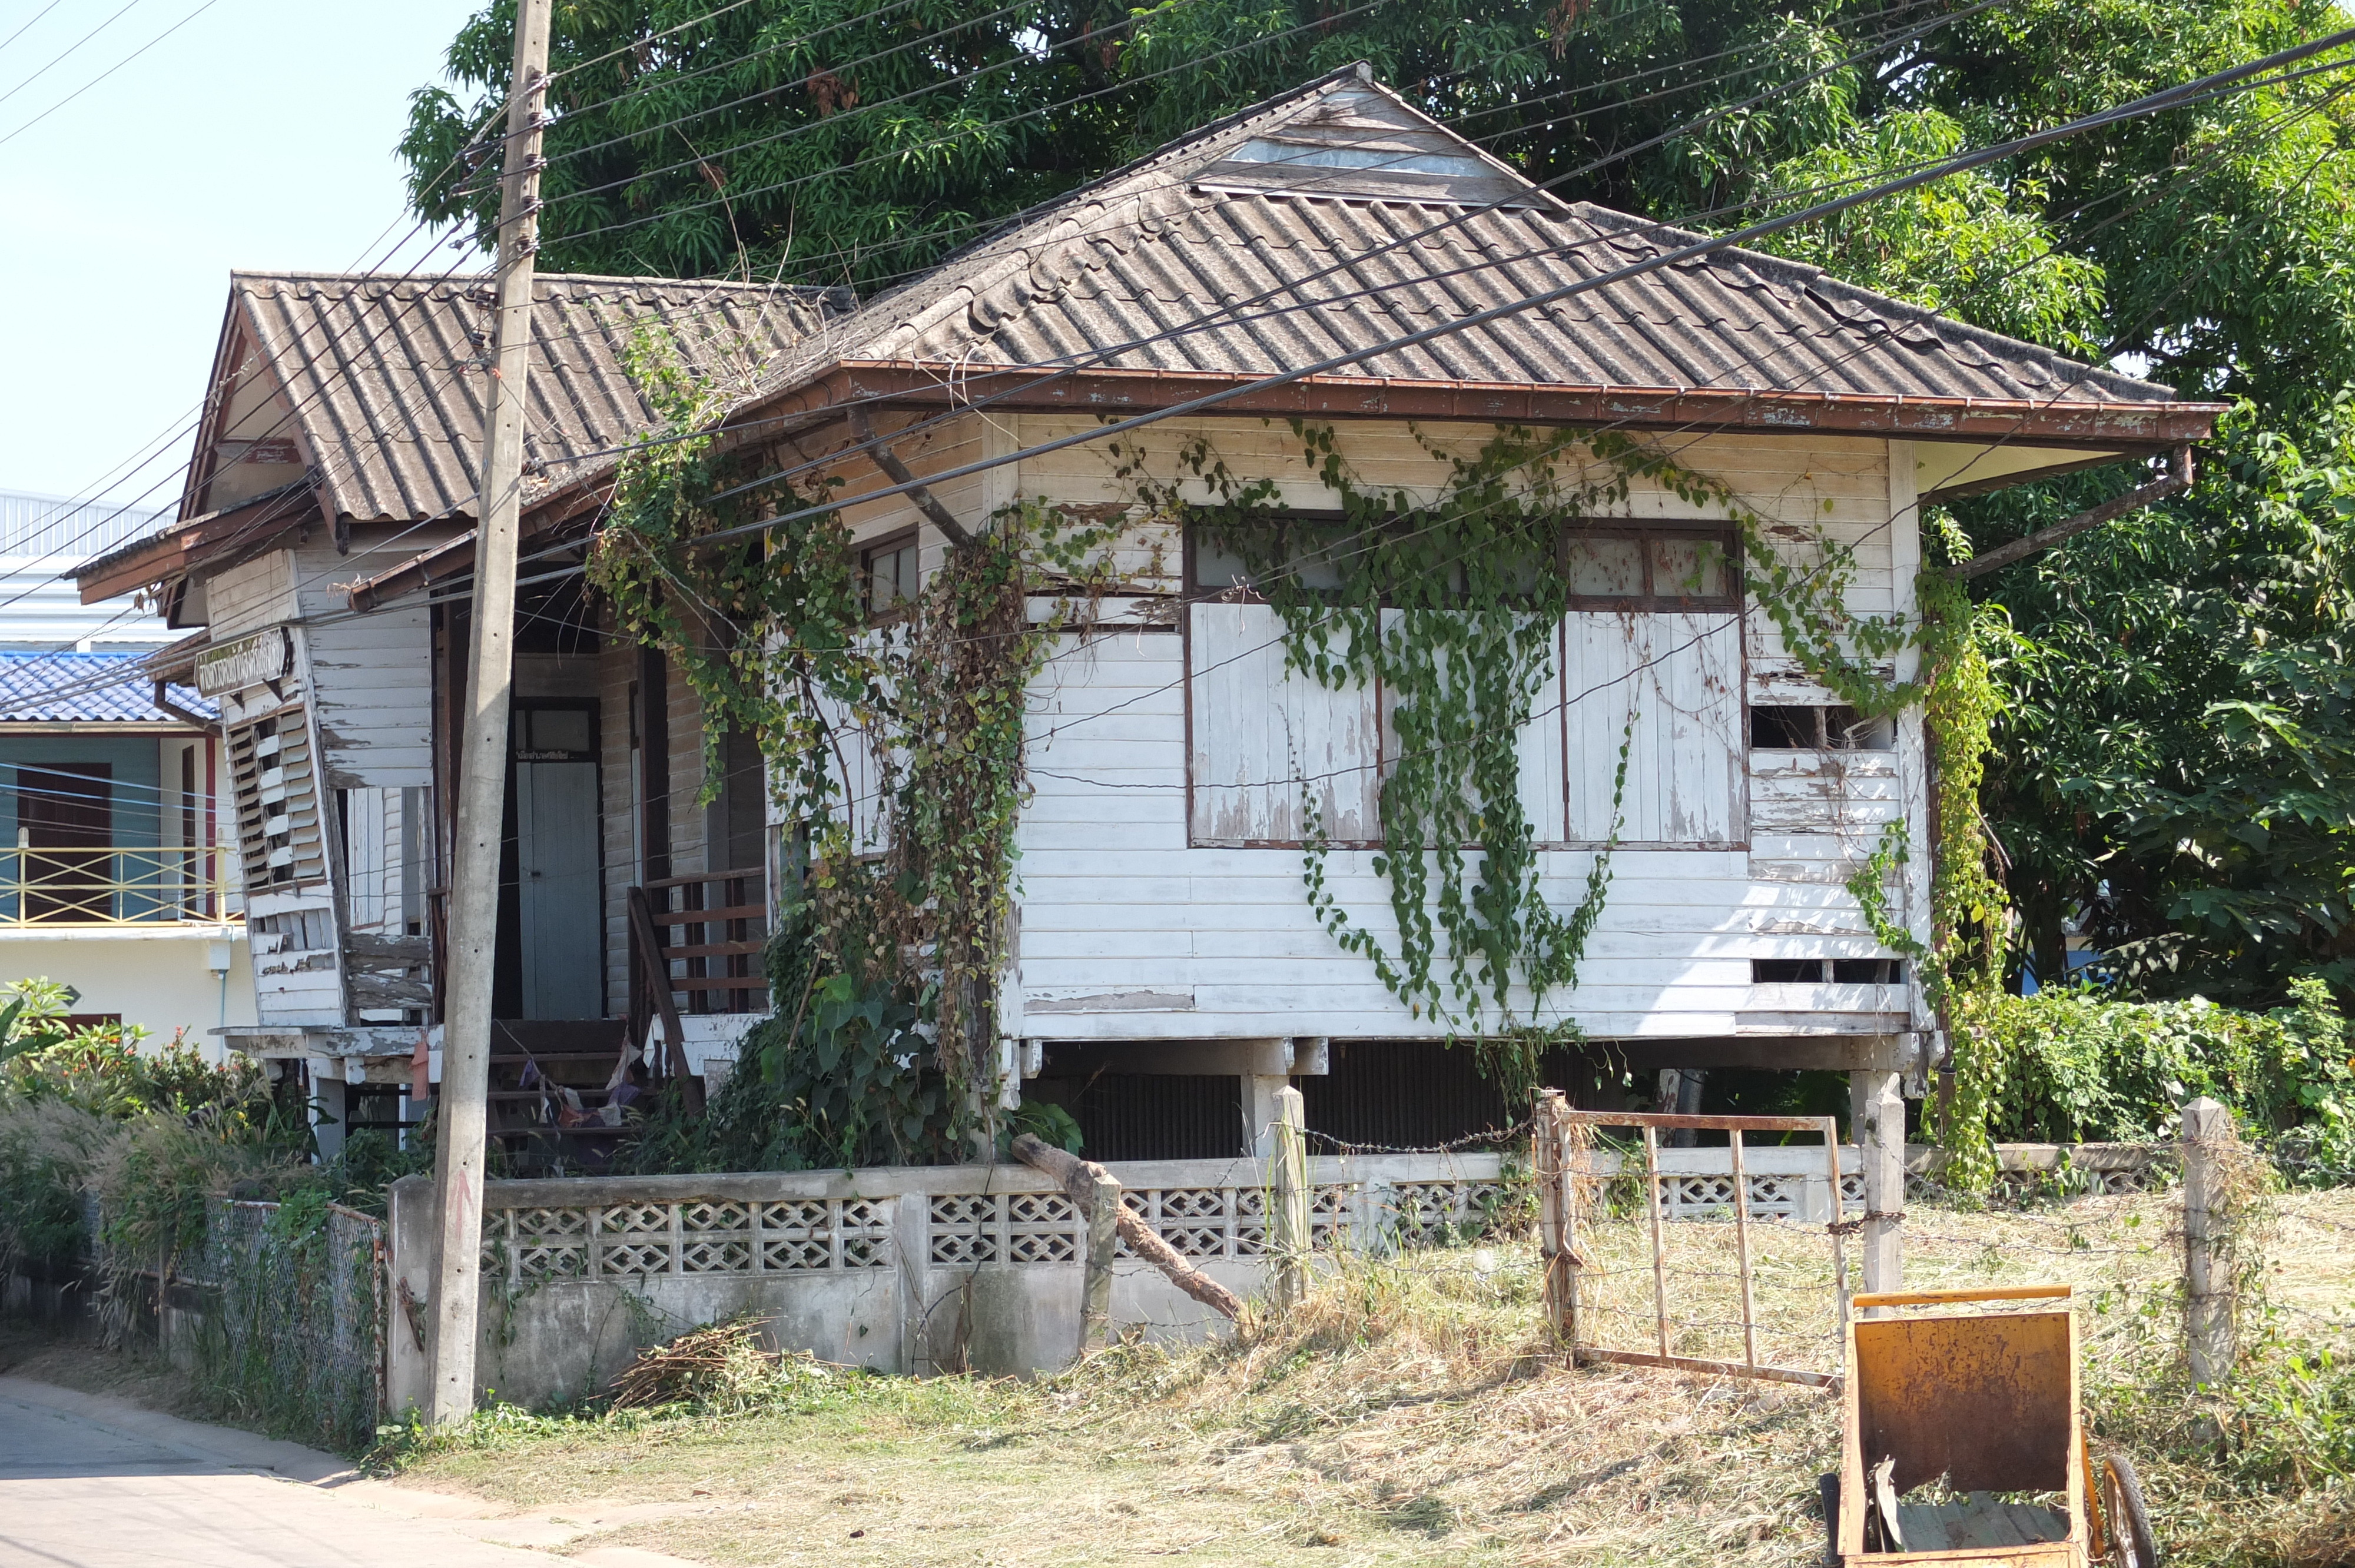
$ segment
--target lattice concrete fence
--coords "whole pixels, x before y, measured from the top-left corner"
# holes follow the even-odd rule
[[[597,1391],[642,1344],[741,1311],[769,1319],[780,1345],[878,1370],[1028,1372],[1066,1365],[1078,1347],[1086,1218],[1045,1176],[1012,1166],[492,1182],[486,1185],[480,1379],[485,1390],[527,1405]],[[1325,1157],[1309,1161],[1311,1235],[1320,1248],[1343,1241],[1362,1251],[1482,1235],[1519,1200],[1497,1155]],[[1258,1162],[1242,1160],[1115,1163],[1125,1202],[1185,1256],[1241,1295],[1262,1290],[1269,1245],[1270,1194]],[[388,1392],[394,1414],[425,1393],[423,1327],[433,1239],[431,1183],[412,1177],[392,1189]],[[1213,1319],[1124,1247],[1114,1275],[1112,1322],[1165,1338],[1199,1337]]]
[[[501,1397],[527,1404],[597,1392],[638,1348],[698,1323],[751,1311],[771,1321],[779,1345],[879,1370],[1023,1372],[1064,1366],[1078,1348],[1086,1217],[1041,1173],[1009,1165],[794,1173],[568,1179],[486,1185],[480,1382]],[[1308,1161],[1312,1238],[1370,1252],[1487,1234],[1501,1215],[1525,1225],[1529,1193],[1494,1154],[1325,1156]],[[1115,1163],[1126,1202],[1180,1252],[1239,1295],[1263,1291],[1270,1228],[1268,1176],[1257,1160],[1242,1160]],[[397,1415],[426,1390],[423,1332],[434,1231],[430,1182],[411,1177],[392,1189],[386,1349],[388,1413]],[[1819,1146],[1753,1147],[1744,1160],[1752,1213],[1764,1220],[1829,1221],[1834,1204]],[[1111,1321],[1164,1338],[1198,1338],[1214,1326],[1208,1311],[1123,1250],[1115,1274]],[[1731,1160],[1723,1147],[1661,1150],[1662,1212],[1668,1220],[1721,1218],[1731,1202]],[[2088,1149],[2004,1150],[2007,1170],[2040,1182],[2059,1170],[2109,1185],[2165,1181],[2164,1151]],[[1845,1217],[1863,1209],[1857,1150],[1842,1149],[1839,1209]],[[1908,1168],[1934,1181],[1937,1150],[1911,1150]]]

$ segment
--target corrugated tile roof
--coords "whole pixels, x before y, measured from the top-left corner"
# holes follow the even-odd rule
[[[284,384],[309,447],[320,462],[325,511],[358,521],[399,521],[473,512],[485,400],[481,359],[491,339],[493,293],[489,279],[472,275],[439,281],[376,275],[234,272],[231,294]],[[656,419],[624,367],[623,353],[636,334],[651,328],[667,331],[686,367],[698,377],[750,384],[754,370],[854,303],[848,291],[708,281],[546,274],[536,281],[527,461],[550,461],[616,445],[645,431]]]
[[[146,672],[144,653],[0,653],[0,723],[139,723],[186,728],[188,719],[159,709],[153,705],[153,677]],[[175,689],[173,701],[210,719],[218,716],[218,705],[191,691]]]
[[[1589,204],[1561,203],[1352,68],[1234,116],[1031,213],[810,338],[785,355],[748,404],[792,387],[840,360],[943,363],[963,367],[1091,366],[1217,376],[1269,376],[1557,289],[1695,241],[1700,236]],[[1730,249],[1416,345],[1370,355],[1337,377],[1643,388],[1711,388],[2116,407],[2169,402],[2175,394],[1841,282],[1814,267]]]

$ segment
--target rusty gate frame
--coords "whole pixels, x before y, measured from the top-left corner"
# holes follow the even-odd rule
[[[1817,1132],[1823,1138],[1831,1200],[1828,1237],[1838,1308],[1838,1333],[1844,1335],[1851,1312],[1843,1237],[1853,1223],[1845,1222],[1836,1117],[1722,1116],[1573,1109],[1558,1090],[1540,1090],[1532,1121],[1533,1163],[1540,1194],[1540,1237],[1546,1313],[1554,1339],[1573,1365],[1612,1362],[1839,1389],[1842,1374],[1759,1364],[1757,1357],[1743,1139],[1745,1133]],[[1660,1130],[1722,1130],[1729,1133],[1744,1355],[1739,1363],[1669,1354],[1658,1141]],[[1593,1176],[1570,1133],[1580,1126],[1642,1128],[1654,1288],[1656,1353],[1581,1344],[1577,1179]]]

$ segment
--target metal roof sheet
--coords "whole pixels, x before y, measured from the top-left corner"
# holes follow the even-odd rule
[[[326,514],[359,521],[399,521],[471,513],[475,497],[494,294],[488,278],[472,275],[433,281],[389,275],[239,272],[232,274],[232,314],[240,310],[285,391],[315,462]],[[627,442],[659,422],[627,368],[626,351],[640,334],[666,332],[682,365],[696,379],[750,387],[757,368],[854,303],[849,291],[710,281],[546,274],[535,281],[526,469]]]
[[[1267,376],[1557,289],[1695,242],[1700,236],[1589,204],[1561,203],[1350,67],[1221,122],[1033,212],[811,337],[783,356],[750,403],[793,387],[842,361],[939,362],[964,368],[1067,366]],[[2118,407],[2173,401],[2173,390],[2096,368],[1839,281],[1814,267],[1730,249],[1412,346],[1369,355],[1336,378],[1781,392]]]
[[[0,653],[0,723],[138,723],[186,729],[188,719],[156,708],[153,702],[153,678],[147,672],[144,653]],[[178,690],[172,700],[208,718],[218,717],[218,705],[191,691]]]

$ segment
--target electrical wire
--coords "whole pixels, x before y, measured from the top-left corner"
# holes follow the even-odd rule
[[[5,145],[97,86],[214,6],[220,0],[202,0],[196,8],[135,50],[50,106],[0,137],[0,145]]]

